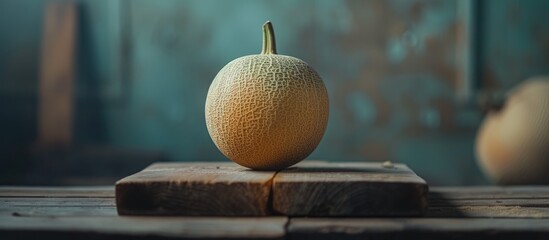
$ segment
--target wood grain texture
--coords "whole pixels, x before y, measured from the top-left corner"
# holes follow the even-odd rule
[[[4,197],[26,197],[49,198],[53,197],[68,198],[76,197],[83,198],[115,198],[114,190],[114,186],[109,186],[69,187],[28,187],[6,186],[0,186],[0,199]]]
[[[0,239],[175,239],[283,239],[457,239],[549,239],[549,206],[541,204],[540,200],[547,199],[548,187],[464,187],[432,188],[429,194],[429,201],[440,201],[434,208],[438,209],[443,208],[448,211],[441,211],[439,217],[431,214],[434,210],[430,206],[426,217],[417,218],[292,218],[290,223],[286,217],[161,217],[117,216],[113,188],[109,187],[64,188],[16,187],[0,187]],[[507,199],[522,200],[508,203],[517,205],[501,206],[497,201]],[[442,204],[441,200],[448,200],[448,205]],[[478,199],[479,203],[474,203],[473,199]]]
[[[269,200],[271,188],[271,182],[275,172],[265,171],[254,171],[229,162],[219,163],[205,163],[157,163],[134,175],[124,178],[116,183],[116,200],[118,213],[122,215],[173,215],[202,216],[263,216],[269,214]]]
[[[471,187],[433,187],[429,195],[429,199],[522,199],[545,198],[549,198],[549,187],[545,186],[509,186],[505,187],[487,186],[475,186]]]
[[[0,189],[0,216],[40,217],[61,217],[76,216],[80,217],[89,216],[117,216],[115,201],[114,186],[76,187],[28,187],[2,186]]]
[[[426,217],[449,218],[549,218],[549,188],[545,187],[435,187],[430,189]],[[114,187],[110,186],[104,187],[0,187],[0,215],[7,215],[15,214],[25,216],[117,216],[114,195]]]
[[[287,222],[287,217],[239,218],[175,217],[168,218],[164,217],[103,217],[26,217],[0,216],[0,236],[4,239],[137,239],[259,239],[282,239],[285,234],[284,226]]]
[[[459,219],[437,218],[382,218],[354,219],[308,218],[292,218],[287,229],[287,239],[401,239],[515,239],[519,240],[528,239],[547,239],[549,236],[549,219]]]
[[[273,181],[273,208],[276,212],[290,216],[414,216],[421,215],[427,206],[427,195],[428,187],[425,181],[404,165],[395,163],[393,168],[384,168],[381,163],[326,163],[304,163],[277,173]]]
[[[549,188],[541,186],[523,186],[519,187],[436,187],[432,188],[429,194],[429,206],[426,217],[437,217],[472,218],[479,218],[483,217],[496,218],[549,218]]]
[[[549,219],[549,208],[545,207],[533,207],[511,206],[453,206],[449,207],[430,207],[424,217],[437,218],[526,218]]]
[[[40,144],[46,146],[68,147],[72,142],[73,112],[73,90],[76,35],[77,23],[77,10],[76,3],[66,2],[64,3],[52,3],[47,5],[45,13],[43,35],[41,59],[39,88],[38,139]]]

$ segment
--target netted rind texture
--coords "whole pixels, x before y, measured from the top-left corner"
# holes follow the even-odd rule
[[[242,57],[234,60],[225,66],[217,75],[210,86],[207,97],[205,109],[205,114],[208,131],[213,141],[223,154],[233,161],[243,166],[260,170],[278,170],[292,165],[306,158],[317,146],[323,135],[328,121],[329,105],[327,91],[319,75],[303,61],[289,56],[270,54],[261,54]]]

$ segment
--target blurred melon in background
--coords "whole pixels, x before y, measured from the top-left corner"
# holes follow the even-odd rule
[[[549,77],[537,77],[526,80],[508,92],[503,102],[494,102],[495,108],[489,111],[477,135],[476,150],[479,163],[486,174],[495,182],[501,184],[549,184]]]

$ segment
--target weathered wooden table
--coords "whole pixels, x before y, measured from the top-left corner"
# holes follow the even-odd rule
[[[468,239],[549,239],[549,187],[436,187],[430,189],[429,206],[426,216],[418,218],[289,218],[281,216],[269,217],[240,217],[236,218],[220,217],[156,217],[118,216],[115,209],[114,187],[47,187],[0,187],[0,239],[176,239],[347,239],[408,239],[412,238],[445,239],[461,238]]]

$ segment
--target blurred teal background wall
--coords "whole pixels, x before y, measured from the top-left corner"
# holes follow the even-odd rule
[[[294,1],[287,0],[273,1],[238,0],[234,1],[192,0],[129,1],[83,0],[77,2],[79,7],[78,44],[78,76],[76,80],[75,142],[79,144],[102,144],[117,147],[163,152],[170,161],[226,161],[211,140],[204,124],[204,104],[208,87],[215,75],[226,63],[240,56],[259,53],[261,45],[261,24],[270,19],[275,28],[279,53],[303,59],[315,68],[323,78],[329,92],[331,108],[328,129],[320,145],[309,158],[333,161],[392,161],[406,163],[433,185],[486,184],[475,162],[474,138],[483,114],[477,108],[464,104],[479,89],[508,89],[529,76],[549,73],[549,21],[546,13],[549,8],[549,1],[537,0],[521,1],[513,0],[459,1],[393,0],[343,1],[316,0]],[[36,138],[37,88],[44,7],[49,1],[27,0],[2,0],[0,7],[0,150],[23,149],[33,144]],[[10,155],[3,162],[25,161]]]

